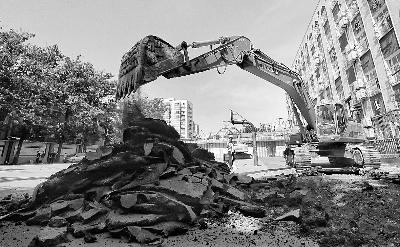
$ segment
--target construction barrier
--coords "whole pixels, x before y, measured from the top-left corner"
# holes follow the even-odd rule
[[[378,150],[382,155],[382,158],[386,158],[399,157],[400,151],[400,138],[393,138],[389,139],[386,139],[374,140],[373,143],[374,148]]]

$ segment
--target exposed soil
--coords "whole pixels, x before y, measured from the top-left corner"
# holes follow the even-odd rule
[[[369,178],[365,176],[345,175],[329,175],[327,176],[312,176],[296,178],[287,183],[277,182],[276,187],[281,188],[275,192],[281,194],[286,198],[293,198],[290,200],[277,202],[270,199],[266,202],[282,206],[268,207],[274,215],[273,209],[288,211],[295,209],[300,209],[300,217],[296,226],[291,230],[296,230],[296,234],[310,237],[323,246],[400,246],[400,206],[399,185]],[[263,194],[270,194],[271,190],[263,188],[253,193],[259,197]],[[304,196],[295,196],[296,191],[307,192]]]

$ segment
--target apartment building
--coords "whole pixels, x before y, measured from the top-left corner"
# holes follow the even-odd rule
[[[339,101],[348,105],[348,112],[355,119],[361,122],[371,136],[381,139],[395,137],[400,137],[400,113],[399,109],[400,103],[400,50],[399,46],[400,28],[400,0],[320,0],[313,15],[295,58],[292,68],[301,75],[305,86],[314,104],[328,100]],[[294,119],[290,104],[288,104],[289,117]]]
[[[166,112],[163,114],[163,118],[167,123],[175,128],[180,135],[182,139],[191,139],[194,134],[195,128],[193,120],[193,106],[191,102],[187,100],[178,100],[174,98],[169,98],[163,100],[163,101],[167,108]]]

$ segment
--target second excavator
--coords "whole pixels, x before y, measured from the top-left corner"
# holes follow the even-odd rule
[[[148,36],[135,44],[122,58],[119,75],[119,81],[117,87],[116,98],[119,99],[137,90],[140,86],[155,80],[161,75],[169,79],[193,74],[230,65],[235,65],[283,89],[290,97],[293,110],[300,130],[299,137],[296,141],[292,141],[289,146],[292,156],[287,162],[303,166],[310,165],[312,152],[322,156],[328,157],[332,167],[362,167],[366,165],[380,165],[380,154],[373,146],[369,145],[362,125],[348,117],[346,106],[340,102],[325,102],[314,105],[311,100],[307,90],[299,74],[271,58],[258,49],[253,48],[251,41],[243,36],[222,37],[216,40],[189,43],[183,42],[175,47],[155,36]],[[188,49],[206,47],[210,46],[211,50],[190,60]]]

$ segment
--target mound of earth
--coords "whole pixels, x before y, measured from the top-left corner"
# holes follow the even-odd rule
[[[204,217],[219,217],[225,215],[229,209],[238,208],[245,215],[260,217],[265,215],[263,208],[253,204],[251,199],[242,187],[250,186],[255,181],[250,177],[232,174],[226,164],[197,158],[179,138],[177,132],[163,121],[151,119],[140,119],[132,121],[131,127],[123,132],[123,143],[103,150],[89,156],[80,162],[54,174],[48,179],[36,187],[32,197],[16,198],[18,199],[6,198],[2,199],[3,211],[0,220],[7,221],[26,222],[27,225],[36,225],[45,226],[32,241],[30,246],[54,246],[68,241],[67,235],[71,234],[77,238],[83,238],[87,243],[96,241],[95,234],[107,232],[127,242],[135,242],[158,245],[163,242],[165,237],[184,233],[194,225],[204,225]],[[201,152],[196,152],[203,156],[208,156]]]

